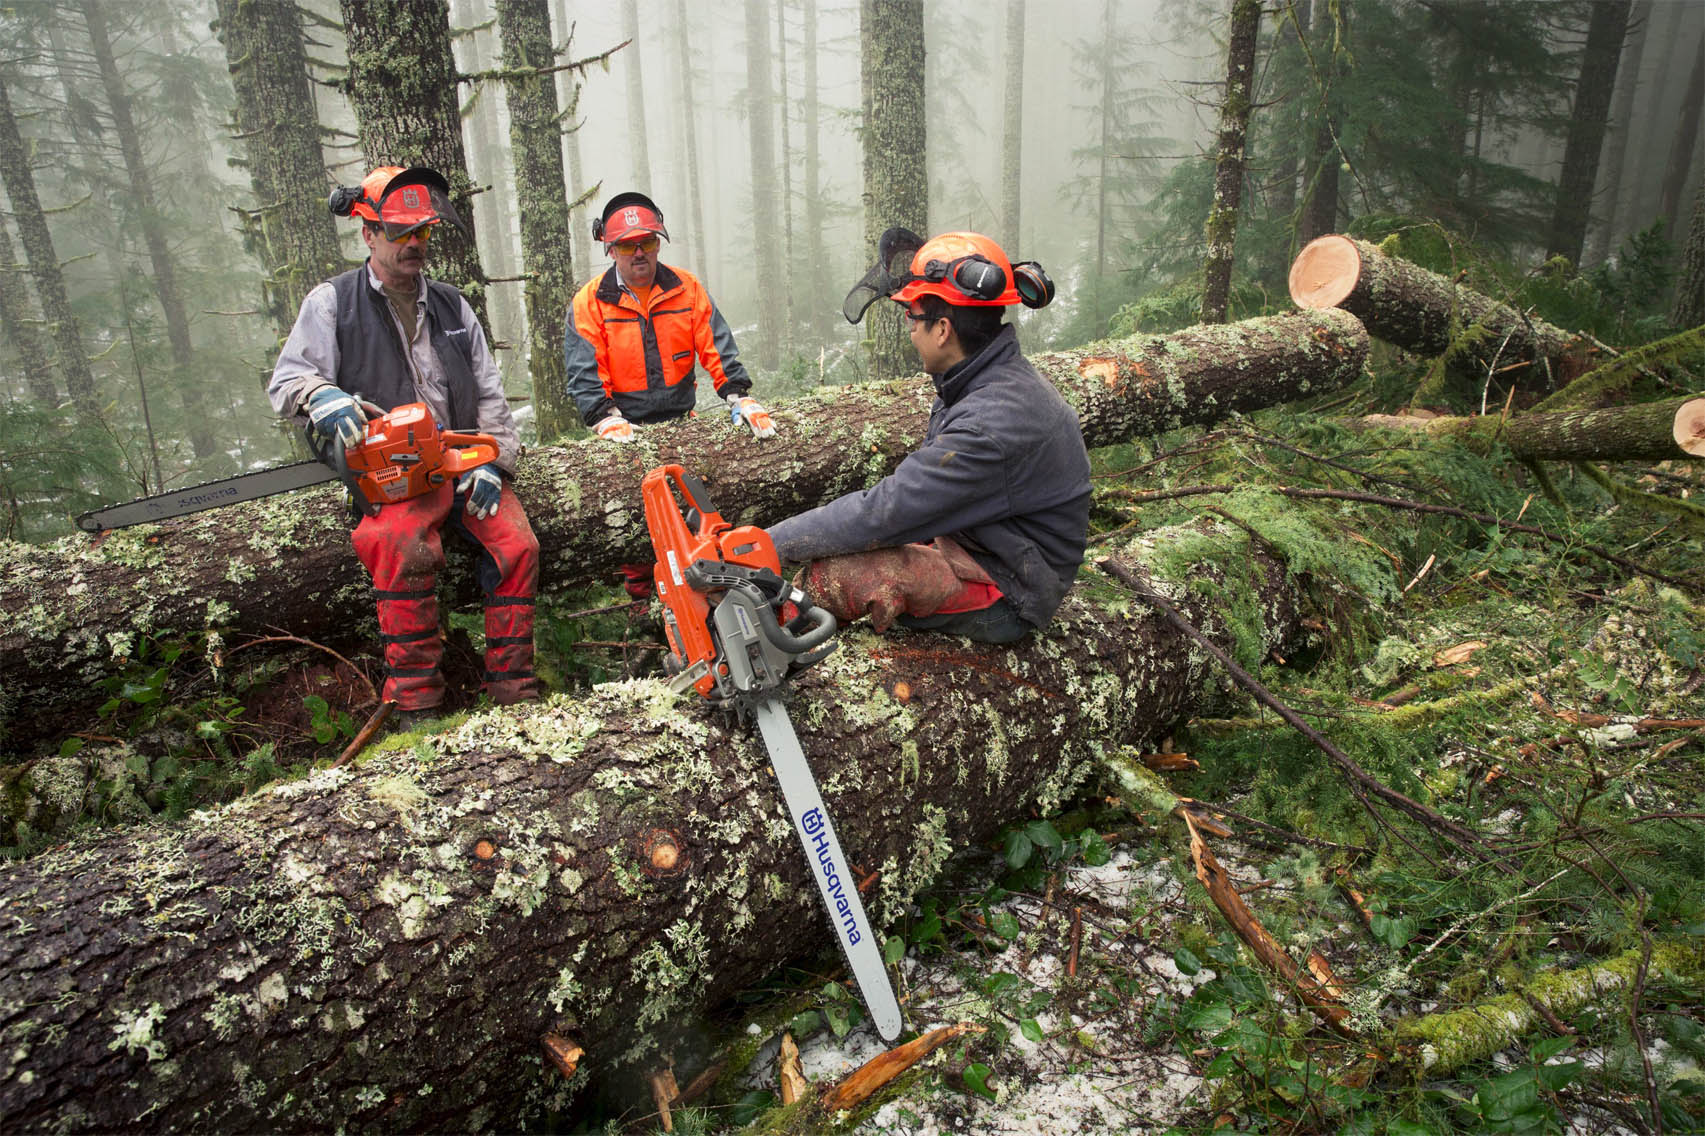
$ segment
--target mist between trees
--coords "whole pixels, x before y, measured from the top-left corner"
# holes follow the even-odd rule
[[[589,236],[590,215],[613,193],[640,188],[662,205],[672,239],[661,256],[700,275],[731,324],[762,400],[916,369],[891,319],[847,326],[837,307],[887,226],[983,231],[1054,275],[1060,298],[1044,312],[1013,311],[1027,349],[1076,345],[1113,334],[1174,330],[1199,318],[1218,163],[1225,178],[1227,44],[1236,5],[1093,0],[1070,3],[759,0],[713,5],[671,0],[454,0],[450,3],[20,0],[0,11],[0,164],[6,207],[0,230],[0,534],[36,541],[69,531],[71,515],[92,505],[285,461],[295,443],[268,408],[261,387],[303,294],[361,253],[357,226],[326,213],[325,194],[379,164],[434,164],[447,173],[478,238],[473,248],[435,240],[435,271],[469,293],[497,344],[507,387],[533,442],[582,431],[561,390],[561,313],[574,289],[610,264]],[[1624,347],[1702,317],[1699,209],[1705,6],[1686,3],[1298,2],[1259,10],[1241,148],[1229,152],[1237,203],[1225,311],[1231,319],[1285,308],[1284,273],[1310,237],[1338,230],[1376,241],[1395,231],[1437,272],[1469,271],[1489,293],[1520,302],[1524,286],[1591,297],[1574,325]]]

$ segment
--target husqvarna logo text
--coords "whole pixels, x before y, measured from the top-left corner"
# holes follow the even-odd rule
[[[637,209],[630,208],[624,211],[624,220],[626,225],[630,226],[638,226],[640,222]]]
[[[402,189],[403,201],[406,207],[413,209],[421,207],[420,193],[417,187],[410,186]]]
[[[813,808],[802,815],[799,822],[809,848],[815,851],[817,862],[835,914],[840,922],[848,946],[855,945],[863,940],[850,904],[846,897],[843,884],[835,868],[827,833],[827,823],[820,810]]]

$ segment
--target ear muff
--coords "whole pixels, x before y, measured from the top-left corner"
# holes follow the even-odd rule
[[[600,217],[593,219],[591,228],[592,238],[594,242],[601,241],[604,230],[604,220]]]
[[[1038,309],[1046,306],[1055,298],[1056,290],[1054,283],[1037,261],[1016,262],[1013,266],[1014,284],[1020,300],[1027,308]]]
[[[329,211],[335,216],[346,217],[350,216],[354,205],[362,199],[362,191],[359,187],[339,186],[331,191],[328,197],[327,203]]]
[[[960,258],[948,263],[932,259],[925,266],[923,278],[932,282],[951,281],[954,287],[970,299],[987,302],[998,299],[1006,288],[1006,278],[1002,268],[979,254]]]

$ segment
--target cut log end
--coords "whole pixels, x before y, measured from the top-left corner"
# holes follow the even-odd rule
[[[1302,249],[1293,263],[1288,276],[1289,291],[1294,303],[1305,309],[1324,309],[1336,307],[1352,294],[1359,280],[1362,269],[1361,256],[1353,241],[1345,236],[1333,234],[1317,238]]]
[[[1678,409],[1673,422],[1673,436],[1677,444],[1682,450],[1691,455],[1705,457],[1705,398],[1690,399]]]

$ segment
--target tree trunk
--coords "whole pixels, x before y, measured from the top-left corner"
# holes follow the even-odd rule
[[[1339,94],[1335,80],[1347,69],[1348,46],[1343,42],[1347,38],[1348,8],[1334,6],[1323,18],[1312,20],[1316,41],[1315,59],[1324,60],[1319,64],[1321,79],[1319,118],[1316,132],[1310,179],[1297,235],[1298,241],[1304,245],[1321,236],[1332,233],[1338,229],[1340,166],[1343,160],[1337,136]]]
[[[129,93],[120,77],[107,30],[106,17],[100,0],[81,0],[93,56],[98,67],[135,204],[137,221],[150,262],[155,291],[164,315],[173,362],[173,390],[184,416],[194,455],[200,461],[221,451],[204,396],[215,392],[203,391],[194,374],[194,353],[189,322],[153,183],[153,173],[143,159],[142,141],[131,113]],[[225,404],[221,397],[215,405]]]
[[[928,236],[928,186],[925,156],[926,120],[924,37],[922,0],[860,0],[860,60],[863,119],[862,140],[866,265],[876,261],[878,239],[889,227],[904,226],[921,235]],[[871,379],[886,380],[913,373],[919,364],[896,305],[878,302],[864,315]]]
[[[781,174],[780,202],[783,225],[783,239],[781,252],[782,336],[791,346],[796,329],[795,296],[796,263],[794,257],[792,166],[794,159],[791,149],[789,76],[785,14],[787,5],[786,0],[775,0],[776,7],[777,63],[776,71],[778,95],[775,104],[780,127],[778,164]],[[797,355],[797,349],[790,346],[789,353]]]
[[[25,383],[33,400],[45,409],[58,405],[59,397],[53,379],[49,354],[36,324],[36,317],[28,303],[28,293],[21,275],[14,267],[17,263],[10,237],[4,222],[0,220],[0,327],[17,352]]]
[[[587,700],[487,711],[453,732],[257,794],[179,825],[78,842],[0,871],[0,1037],[6,1040],[0,1107],[13,1130],[534,1130],[586,1083],[561,1081],[539,1053],[546,1032],[571,1035],[605,1079],[672,1055],[692,1056],[700,1015],[795,957],[825,950],[829,931],[755,733],[696,700],[676,700],[648,680],[596,688]],[[953,638],[842,633],[835,656],[791,685],[791,716],[852,862],[878,878],[867,899],[876,925],[891,925],[958,849],[984,844],[1012,817],[1058,806],[1091,780],[1106,750],[1152,744],[1198,710],[1212,682],[1197,651],[1112,580],[1068,596],[1048,633],[1012,646],[968,645]],[[1263,658],[1298,630],[1298,602],[1284,571],[1234,530],[1214,529],[1225,553],[1196,571],[1223,582],[1212,595],[1245,597],[1234,613],[1181,584],[1161,585],[1221,644]],[[1194,528],[1145,537],[1159,546],[1204,535]]]
[[[774,107],[770,77],[771,58],[766,0],[745,0],[745,11],[748,135],[753,218],[767,219],[770,225],[778,217],[773,132]],[[757,364],[768,371],[778,367],[781,335],[779,309],[781,278],[779,250],[772,234],[753,240],[750,257],[757,274],[755,293],[758,309]]]
[[[1625,166],[1629,139],[1633,131],[1635,98],[1638,91],[1642,59],[1655,0],[1636,0],[1629,19],[1629,37],[1618,72],[1617,87],[1609,121],[1605,152],[1597,182],[1603,188],[1596,200],[1600,203],[1600,220],[1590,229],[1582,267],[1592,267],[1602,263],[1618,246],[1615,232],[1626,173]]]
[[[1213,201],[1205,228],[1207,246],[1201,319],[1202,324],[1226,323],[1235,249],[1235,236],[1245,174],[1245,144],[1252,105],[1251,96],[1255,54],[1261,8],[1260,0],[1233,0],[1230,23],[1225,94],[1220,110]]]
[[[514,154],[524,272],[528,278],[525,293],[528,334],[528,359],[538,437],[544,442],[567,432],[580,419],[568,395],[561,343],[563,316],[575,291],[570,252],[573,240],[570,232],[554,84],[549,75],[514,73],[548,68],[554,63],[548,0],[496,0],[503,45],[502,62],[510,76],[505,81],[510,119],[510,136]]]
[[[1576,86],[1546,257],[1563,256],[1573,265],[1579,265],[1590,218],[1592,198],[1605,129],[1628,21],[1631,0],[1600,0],[1592,5],[1581,69]]]
[[[343,269],[344,261],[333,219],[326,207],[327,172],[320,141],[320,126],[307,69],[301,12],[294,3],[258,3],[247,0],[218,0],[218,25],[236,95],[234,122],[236,135],[243,143],[257,207],[245,228],[251,247],[262,261],[267,274],[262,283],[263,301],[282,337],[288,335],[308,290]]]
[[[1702,112],[1705,108],[1705,36],[1702,36],[1697,47],[1687,86],[1683,96],[1677,129],[1665,170],[1660,201],[1660,213],[1667,223],[1667,232],[1673,236],[1678,233],[1684,191],[1688,180],[1694,153],[1699,149]]]
[[[1291,216],[1296,211],[1298,175],[1307,143],[1298,127],[1306,120],[1306,113],[1299,114],[1296,105],[1302,98],[1301,93],[1288,96],[1285,110],[1269,119],[1265,114],[1263,120],[1274,124],[1263,134],[1273,139],[1271,146],[1277,161],[1272,183],[1269,214],[1275,218]],[[1278,16],[1273,41],[1273,54],[1278,57],[1284,52],[1287,39],[1294,35],[1300,45],[1306,45],[1310,25],[1312,5],[1310,0],[1293,0]],[[1296,223],[1293,218],[1291,229],[1294,240]]]
[[[467,235],[451,230],[435,236],[431,258],[431,275],[461,289],[491,339],[486,309],[486,281],[474,236],[474,212],[459,110],[458,79],[450,43],[447,6],[402,0],[340,0],[349,60],[346,88],[357,118],[359,137],[368,169],[389,165],[432,167],[449,180],[452,202],[468,227]]]
[[[1513,362],[1552,368],[1559,380],[1575,377],[1588,350],[1580,337],[1525,314],[1409,262],[1385,255],[1369,243],[1340,235],[1328,235],[1312,242],[1300,252],[1290,271],[1290,295],[1301,308],[1316,309],[1339,307],[1359,317],[1373,336],[1423,356],[1435,357],[1449,353],[1452,369],[1483,379],[1494,363],[1500,371]],[[1513,382],[1516,371],[1503,374],[1504,382]]]
[[[690,247],[697,251],[699,263],[708,267],[712,262],[708,234],[705,225],[700,184],[696,95],[693,80],[693,56],[689,41],[686,0],[675,0],[675,44],[677,59],[676,65],[686,163],[686,202],[691,222]],[[814,67],[814,61],[808,61],[807,68]]]
[[[581,86],[578,73],[569,69],[556,72],[557,93],[562,116],[558,125],[567,162],[570,206],[569,230],[579,238],[571,243],[573,272],[572,279],[583,282],[591,278],[591,245],[585,207],[573,205],[586,190],[582,174],[579,141],[578,105]],[[565,57],[574,57],[573,39],[570,33],[574,23],[568,12],[567,0],[553,0],[554,26],[564,32],[562,51]]]
[[[1370,424],[1411,429],[1431,435],[1501,443],[1517,459],[1540,461],[1647,461],[1680,460],[1705,455],[1705,397],[1686,397],[1604,409],[1521,415],[1505,419],[1497,415],[1427,418],[1375,415],[1362,420]]]
[[[68,392],[83,413],[92,416],[99,414],[94,381],[81,337],[79,325],[66,294],[61,267],[36,189],[28,151],[18,130],[4,79],[0,79],[0,181],[4,182],[47,325],[58,350],[60,368],[66,380]]]
[[[0,683],[16,708],[0,725],[7,749],[17,749],[104,697],[98,681],[139,651],[138,636],[169,636],[218,627],[224,642],[277,627],[331,645],[372,636],[368,579],[350,551],[344,510],[334,489],[316,489],[201,514],[163,526],[117,531],[93,542],[79,535],[48,546],[3,545],[8,569],[0,575]],[[641,429],[637,453],[594,440],[531,452],[515,483],[541,545],[541,575],[549,590],[575,588],[649,554],[636,469],[673,461],[701,473],[722,513],[737,523],[768,524],[876,482],[922,441],[933,396],[933,385],[920,376],[901,383],[832,388],[772,408],[780,428],[777,438],[760,443],[714,416]],[[1100,345],[1098,352],[1041,353],[1031,359],[1077,409],[1087,445],[1094,448],[1333,390],[1358,376],[1370,342],[1358,321],[1343,312],[1303,313]]]
[[[1705,325],[1705,183],[1702,183],[1695,196],[1688,236],[1683,250],[1682,263],[1671,320],[1676,327],[1689,328]]]
[[[521,329],[526,322],[524,292],[509,287],[521,275],[514,239],[516,229],[510,192],[484,192],[482,220],[475,247],[488,283],[484,320],[501,370],[506,352],[513,348],[510,329]],[[484,80],[470,85],[458,111],[463,130],[469,179],[484,191],[517,184],[498,84]],[[448,0],[450,24],[469,30],[453,39],[453,54],[459,74],[480,74],[501,69],[501,46],[494,31],[495,10],[489,0]],[[489,281],[494,278],[504,281],[504,287],[489,290]]]
[[[1001,242],[1010,257],[1016,255],[1021,244],[1022,154],[1025,0],[1007,0],[1005,39],[1005,70],[1001,188]]]
[[[807,268],[809,319],[820,342],[830,339],[837,306],[826,278],[827,258],[824,247],[825,210],[821,185],[820,136],[821,131],[817,47],[817,0],[802,0],[803,14],[804,215]]]
[[[631,188],[648,195],[652,193],[652,173],[648,150],[644,84],[639,39],[640,33],[637,0],[623,0],[622,7],[623,38],[628,42],[620,57],[625,76],[628,118],[628,129],[623,141],[631,155],[634,184]]]

